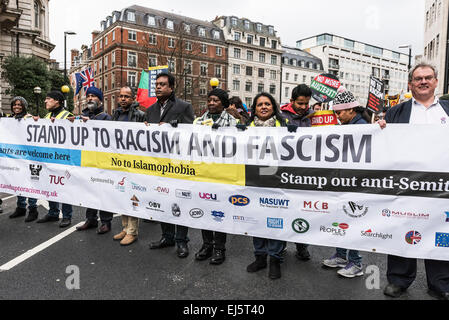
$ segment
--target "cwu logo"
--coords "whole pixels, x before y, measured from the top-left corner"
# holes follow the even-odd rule
[[[229,200],[230,203],[236,206],[246,206],[250,203],[250,199],[242,195],[234,195],[230,197]]]

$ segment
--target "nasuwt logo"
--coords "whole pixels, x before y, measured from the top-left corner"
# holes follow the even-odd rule
[[[242,195],[234,195],[230,197],[229,200],[230,203],[236,206],[246,206],[250,203],[250,199]]]
[[[280,209],[286,209],[290,206],[289,205],[290,200],[285,199],[271,198],[264,197],[260,197],[259,202],[260,206],[262,207]]]

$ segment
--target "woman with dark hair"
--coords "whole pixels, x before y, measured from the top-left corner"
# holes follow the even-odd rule
[[[282,256],[281,254],[286,245],[285,241],[253,237],[254,252],[256,260],[247,267],[247,271],[251,273],[256,272],[267,267],[267,255],[270,255],[269,272],[269,279],[277,279],[281,277],[280,263],[282,262]],[[281,127],[286,126],[286,122],[281,115],[279,107],[273,97],[267,93],[260,93],[255,98],[252,107],[252,115],[249,124],[250,127]]]
[[[11,104],[11,113],[10,117],[15,119],[20,120],[24,118],[30,118],[33,116],[27,112],[28,103],[23,97],[17,96],[12,99]],[[10,219],[21,217],[26,215],[27,201],[27,197],[17,196],[17,207],[14,212],[9,217]],[[28,216],[25,220],[25,222],[30,222],[36,220],[38,216],[37,205],[37,199],[32,198],[28,198]]]
[[[242,124],[246,124],[249,118],[249,115],[245,109],[245,108],[242,101],[239,97],[233,96],[233,97],[229,99],[229,106],[230,107],[226,108],[226,111],[235,118]]]

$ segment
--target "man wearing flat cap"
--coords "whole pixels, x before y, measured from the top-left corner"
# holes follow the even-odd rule
[[[46,95],[45,104],[48,114],[43,118],[48,119],[66,119],[74,115],[71,112],[64,109],[64,96],[61,92],[57,91],[51,91]],[[49,201],[49,206],[50,208],[47,214],[42,218],[37,221],[37,223],[45,223],[50,222],[59,221],[59,210],[60,204],[57,202],[53,202]],[[62,228],[68,227],[71,223],[72,211],[73,213],[72,205],[68,204],[62,204],[62,210],[63,218],[59,226]]]

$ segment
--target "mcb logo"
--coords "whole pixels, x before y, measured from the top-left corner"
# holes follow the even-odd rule
[[[246,206],[250,203],[250,199],[244,196],[240,195],[234,195],[229,198],[229,202],[234,205],[237,206]]]

